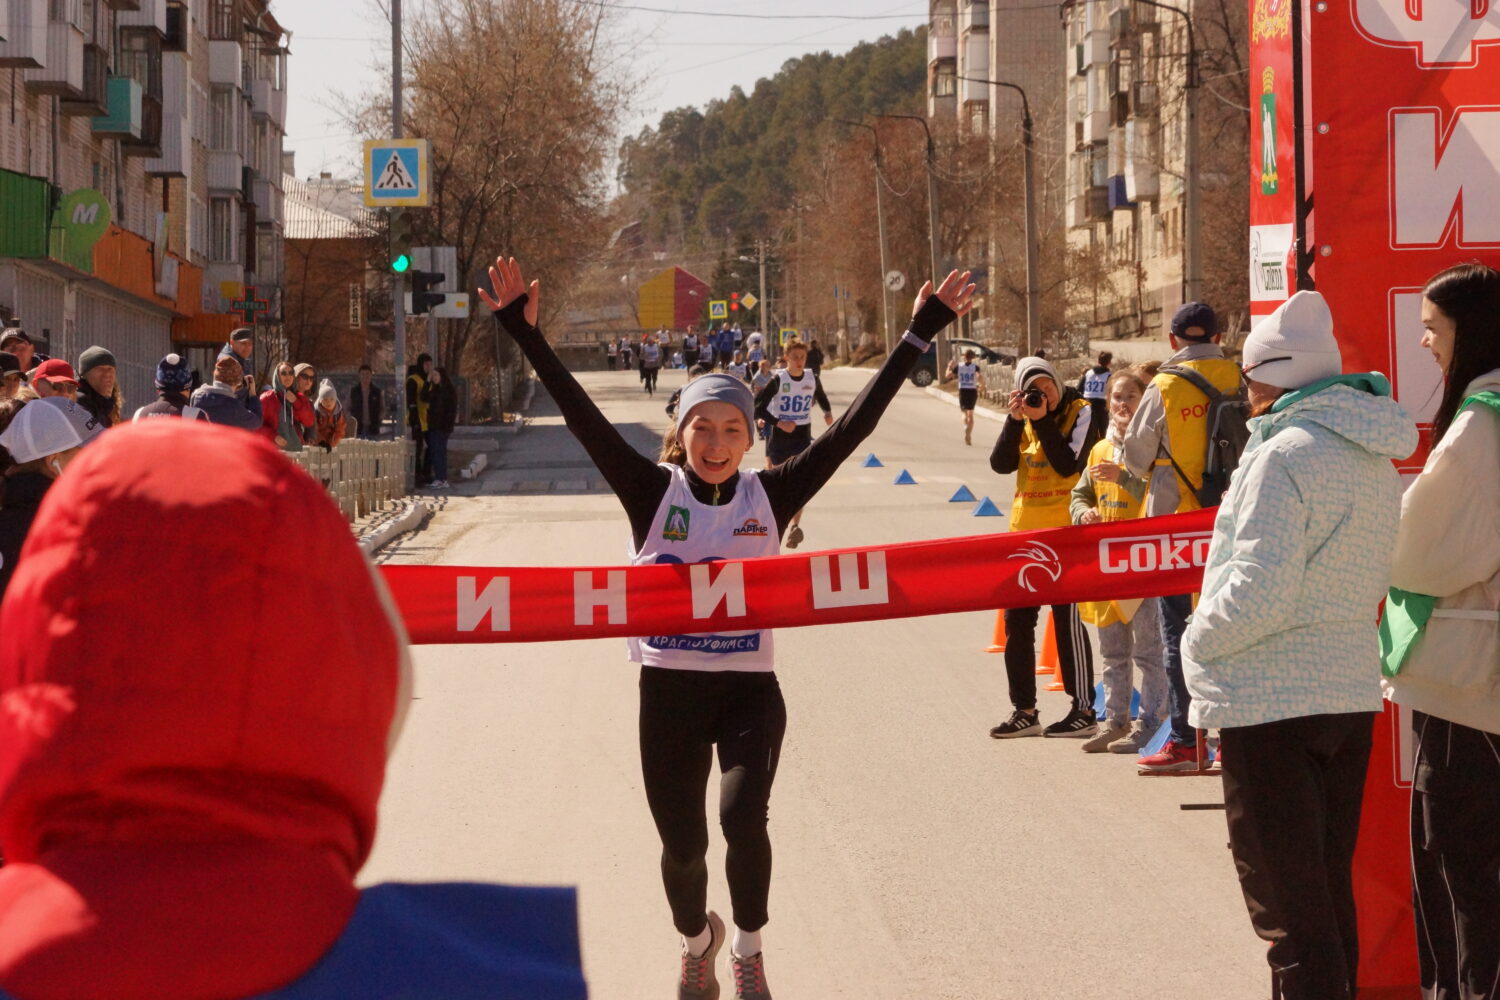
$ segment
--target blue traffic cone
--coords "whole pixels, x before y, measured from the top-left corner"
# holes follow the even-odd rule
[[[883,464],[872,451],[866,458],[862,464],[863,467],[872,468],[884,467]]]
[[[973,502],[977,499],[967,486],[963,485],[959,489],[950,499],[949,503],[964,502]]]
[[[894,481],[894,485],[914,485],[918,483],[908,470],[903,469]]]
[[[1003,516],[1001,512],[995,504],[990,498],[985,497],[972,512],[972,516],[981,517],[994,517]]]

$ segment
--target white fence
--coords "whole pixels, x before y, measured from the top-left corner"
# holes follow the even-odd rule
[[[413,442],[409,439],[377,441],[346,439],[329,452],[317,447],[287,454],[288,458],[325,486],[350,522],[374,512],[386,509],[393,502],[406,495],[409,489],[409,473],[413,460]]]

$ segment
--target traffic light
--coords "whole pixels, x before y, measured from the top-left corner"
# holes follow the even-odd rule
[[[404,209],[388,210],[388,256],[391,271],[396,274],[406,274],[411,267],[410,245],[411,237],[412,213]]]
[[[443,283],[446,277],[443,273],[412,270],[410,274],[411,280],[411,315],[426,315],[432,307],[444,304],[446,300],[446,293],[429,291],[433,286]]]
[[[731,302],[729,307],[731,312],[736,312],[740,309],[739,297],[739,293],[735,292],[730,295]]]

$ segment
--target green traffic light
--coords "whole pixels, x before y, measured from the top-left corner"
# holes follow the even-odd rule
[[[391,266],[392,271],[396,273],[404,273],[408,271],[411,266],[411,260],[407,254],[402,254],[392,261]]]

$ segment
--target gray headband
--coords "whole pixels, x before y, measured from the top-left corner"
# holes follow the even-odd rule
[[[735,406],[744,414],[747,431],[754,428],[754,399],[749,389],[743,381],[732,375],[721,373],[712,373],[695,378],[683,388],[677,411],[677,428],[680,430],[693,408],[702,403],[712,401],[724,402]]]

